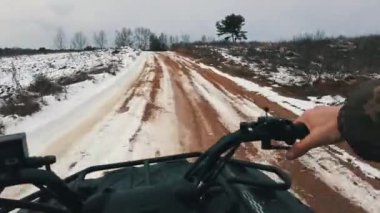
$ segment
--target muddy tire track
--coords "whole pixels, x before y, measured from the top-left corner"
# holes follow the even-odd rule
[[[201,96],[197,95],[196,90],[188,72],[184,70],[176,63],[166,56],[160,54],[160,59],[166,64],[169,70],[171,78],[174,95],[176,112],[180,127],[180,137],[185,145],[186,145],[187,151],[204,151],[216,142],[220,137],[229,132],[225,126],[221,122],[218,118],[218,114]]]
[[[156,111],[162,111],[161,107],[157,106],[156,104],[157,95],[161,88],[160,82],[163,77],[163,74],[161,66],[158,63],[157,57],[153,56],[153,63],[151,64],[146,63],[142,71],[137,79],[134,84],[128,92],[128,95],[119,109],[117,113],[128,113],[129,109],[130,109],[129,104],[133,99],[139,96],[143,96],[147,101],[143,111],[141,122],[136,130],[129,140],[129,152],[134,152],[134,147],[140,132],[142,129],[145,123],[154,118]]]

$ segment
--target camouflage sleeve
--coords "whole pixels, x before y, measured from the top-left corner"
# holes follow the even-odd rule
[[[360,88],[350,95],[341,109],[338,117],[339,129],[342,135],[357,154],[365,160],[380,161],[380,80],[373,80],[363,84]]]

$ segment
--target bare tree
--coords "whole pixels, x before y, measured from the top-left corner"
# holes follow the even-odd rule
[[[16,91],[21,91],[23,89],[20,82],[20,78],[19,69],[17,68],[16,67],[13,61],[11,63],[11,68],[6,70],[7,72],[11,73],[12,77],[12,82],[16,88],[18,90]],[[16,57],[15,58],[16,60]]]
[[[102,49],[106,46],[107,42],[106,35],[105,31],[102,30],[97,33],[95,31],[94,36],[94,41],[95,45],[101,49]]]
[[[87,44],[87,39],[85,35],[81,32],[78,32],[74,34],[74,36],[71,41],[71,48],[79,50],[84,49]]]
[[[116,31],[115,44],[115,46],[119,48],[125,46],[132,46],[133,42],[133,32],[131,30],[124,27],[121,31]]]
[[[174,43],[178,44],[179,42],[180,44],[179,36],[177,34],[174,38]]]
[[[170,47],[177,42],[175,42],[175,37],[171,35],[170,35],[168,39],[168,46]]]
[[[186,34],[182,34],[184,35],[181,35],[181,42],[184,43],[190,43],[190,35]]]
[[[202,43],[206,43],[207,42],[207,38],[206,35],[202,35],[201,40]]]
[[[143,50],[147,50],[149,49],[150,37],[152,33],[150,29],[141,27],[134,29],[134,41],[135,47]]]
[[[164,50],[168,49],[168,36],[165,34],[163,33],[162,32],[158,38],[162,47],[163,51]]]
[[[207,42],[214,42],[215,40],[216,39],[212,36],[208,36],[207,38]]]
[[[66,43],[65,38],[66,40],[64,32],[62,28],[59,28],[56,35],[54,39],[54,46],[58,49],[60,50],[65,49],[65,41]]]

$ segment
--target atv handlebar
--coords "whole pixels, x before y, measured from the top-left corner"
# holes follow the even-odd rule
[[[297,139],[302,139],[308,135],[309,131],[305,124],[301,123],[295,124],[292,121],[285,119],[269,117],[259,117],[257,122],[252,122],[250,123],[244,122],[240,124],[240,129],[223,137],[197,160],[185,175],[185,179],[196,182],[196,184],[203,184],[206,179],[215,171],[216,166],[220,160],[223,154],[230,150],[231,153],[226,155],[229,159],[241,142],[261,141],[261,149],[287,149],[291,146],[281,146],[272,144],[272,140],[283,141],[289,145],[293,145]]]

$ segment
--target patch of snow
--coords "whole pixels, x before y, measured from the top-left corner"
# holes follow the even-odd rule
[[[330,96],[314,97],[309,96],[308,99],[314,103],[324,105],[341,105],[345,102],[345,98],[343,97],[338,95],[332,96],[328,95]]]
[[[233,81],[248,91],[257,92],[266,97],[270,100],[276,102],[282,106],[296,113],[297,114],[302,114],[305,110],[310,109],[311,109],[316,106],[315,104],[309,101],[306,101],[282,96],[275,92],[269,87],[263,87],[251,81],[246,80],[242,78],[232,76],[222,72],[213,67],[208,66],[204,64],[200,63],[199,65],[203,68],[211,70],[219,75],[220,75]]]
[[[270,72],[268,79],[280,85],[303,85],[301,84],[305,81],[303,77],[299,75],[296,74],[294,70],[288,68],[282,67],[278,67],[277,70],[277,72]]]
[[[317,148],[310,151],[305,155],[300,158],[300,162],[308,168],[313,171],[315,171],[315,175],[345,197],[357,204],[361,207],[368,212],[373,213],[377,213],[380,208],[380,202],[378,202],[380,198],[380,190],[375,189],[368,183],[364,181],[348,169],[340,164],[337,160],[328,153],[327,150],[323,150],[323,148]]]
[[[75,145],[68,149],[66,153],[62,153],[57,162],[53,167],[54,171],[62,176],[66,176],[85,168],[98,164],[104,164],[120,162],[121,161],[132,160],[132,154],[129,150],[131,145],[129,142],[131,138],[138,129],[142,121],[141,121],[147,101],[144,97],[136,97],[130,101],[128,105],[129,109],[129,113],[121,113],[116,115],[112,113],[105,117],[102,122],[101,122],[93,128],[91,132],[75,143]]]
[[[238,122],[231,122],[231,120],[237,121],[240,116],[236,112],[231,105],[230,102],[221,91],[216,88],[208,81],[195,71],[191,70],[192,81],[198,93],[202,95],[213,107],[221,117],[218,119],[230,130],[238,128]]]
[[[238,97],[232,94],[228,91],[224,89],[223,88],[223,93],[227,96],[230,101],[230,103],[246,116],[247,117],[241,118],[244,119],[246,122],[248,118],[248,120],[253,122],[253,121],[257,120],[258,117],[266,115],[265,114],[265,112],[251,101],[243,97]]]
[[[334,154],[334,156],[338,158],[344,162],[352,164],[355,167],[359,169],[363,172],[363,174],[370,178],[375,179],[379,179],[380,181],[380,170],[376,168],[375,168],[368,164],[358,159],[347,153],[347,152],[340,148],[332,145],[331,147],[330,145],[330,149],[333,149],[334,151],[340,153],[338,154]]]
[[[247,66],[250,65],[246,62],[243,62],[242,58],[239,56],[235,56],[228,54],[228,49],[223,48],[219,48],[221,49],[218,49],[220,54],[226,59],[231,61],[237,64],[244,65],[242,66]]]

